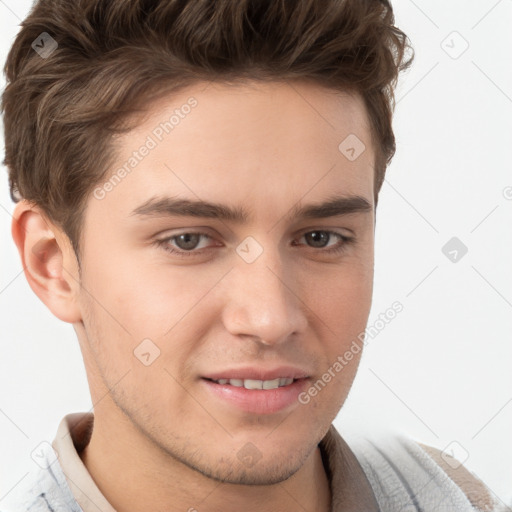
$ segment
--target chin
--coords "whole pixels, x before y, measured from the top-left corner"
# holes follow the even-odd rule
[[[274,460],[265,462],[261,459],[250,468],[241,466],[238,460],[233,462],[232,466],[224,469],[214,466],[205,471],[200,468],[194,468],[202,474],[207,477],[220,482],[237,485],[248,485],[252,486],[259,485],[263,486],[268,485],[277,484],[287,480],[301,468],[304,461],[291,460],[287,457],[279,458],[272,455],[270,458]]]

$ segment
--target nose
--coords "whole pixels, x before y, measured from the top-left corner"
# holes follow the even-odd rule
[[[242,260],[237,261],[235,267],[229,274],[228,278],[224,284],[226,288],[226,300],[223,311],[223,322],[226,329],[233,335],[256,338],[265,345],[273,345],[283,343],[294,335],[303,333],[307,326],[307,318],[304,304],[301,300],[299,291],[293,289],[294,278],[292,267],[285,269],[277,251],[266,250],[255,262],[247,263]]]

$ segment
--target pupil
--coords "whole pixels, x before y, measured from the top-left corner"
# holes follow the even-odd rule
[[[324,231],[315,231],[308,233],[305,235],[308,242],[308,243],[312,242],[311,246],[312,245],[315,247],[323,247],[328,244],[327,243],[329,238],[329,234]]]
[[[199,235],[197,234],[186,233],[177,236],[176,242],[180,249],[189,250],[195,248],[199,242]]]

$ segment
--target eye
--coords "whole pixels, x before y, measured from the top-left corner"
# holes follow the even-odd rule
[[[153,242],[154,244],[175,256],[180,257],[189,257],[198,256],[207,252],[215,246],[222,246],[222,244],[215,241],[209,234],[201,232],[182,232],[162,239],[158,239]],[[311,249],[318,249],[317,253],[330,254],[340,253],[348,248],[350,244],[354,243],[354,238],[342,234],[334,231],[326,230],[312,230],[303,234],[298,240],[304,239],[306,243],[297,243],[294,241],[292,245],[305,245]]]
[[[182,233],[184,234],[177,235],[173,238],[179,248],[186,251],[196,249],[201,239],[202,235],[198,233]]]
[[[201,249],[207,249],[208,247],[207,242],[212,239],[208,234],[200,232],[184,232],[162,239],[158,239],[154,241],[154,244],[175,255],[184,257],[196,255],[202,252]]]
[[[318,248],[322,248],[326,246],[332,237],[332,233],[325,231],[312,231],[305,234],[304,237],[308,244],[314,247]]]
[[[322,252],[327,253],[336,253],[345,250],[349,244],[353,243],[354,239],[337,232],[326,230],[315,230],[304,233],[298,240],[304,239],[309,247],[317,249],[324,249]],[[323,248],[330,247],[328,250]]]

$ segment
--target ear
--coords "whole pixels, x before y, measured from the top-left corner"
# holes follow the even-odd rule
[[[80,287],[77,260],[68,237],[62,230],[52,224],[38,207],[25,200],[20,200],[14,209],[11,233],[20,255],[26,279],[34,292],[56,317],[63,321],[70,323],[80,322],[82,318],[78,300]]]

